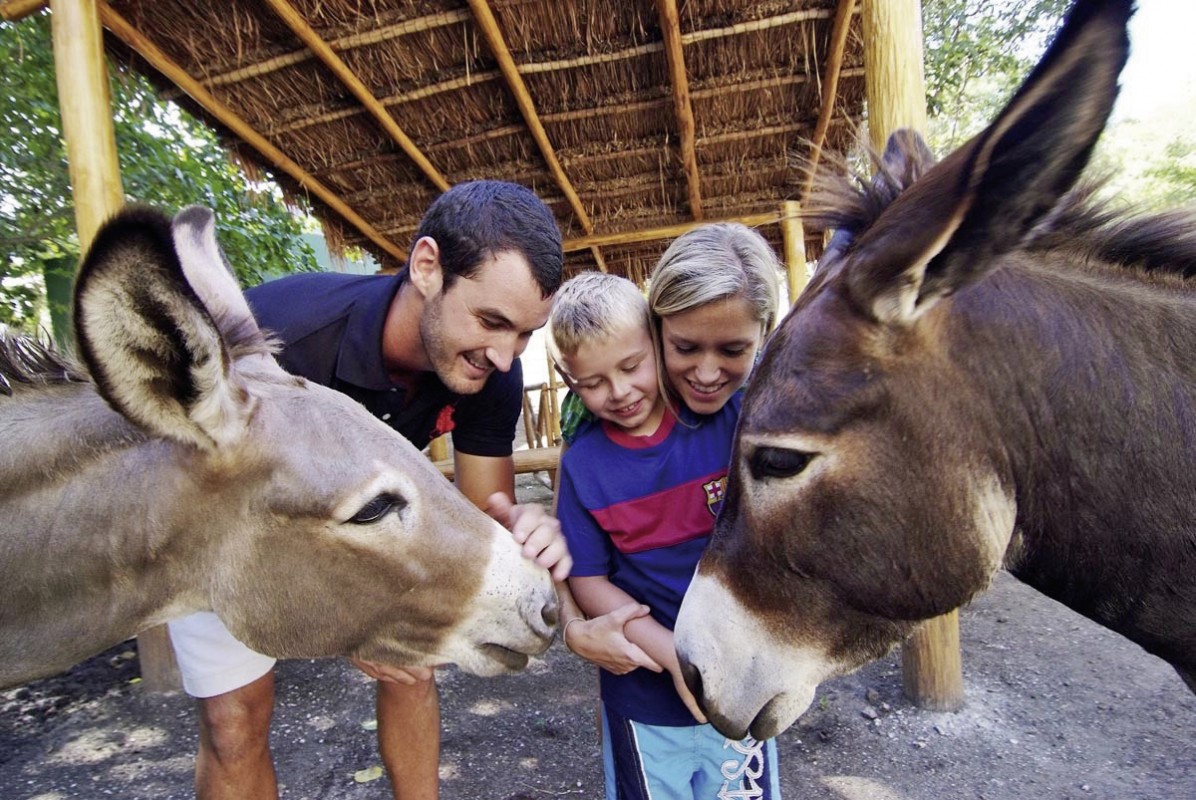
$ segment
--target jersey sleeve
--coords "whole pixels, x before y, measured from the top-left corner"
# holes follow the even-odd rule
[[[576,476],[567,452],[559,471],[560,485],[558,499],[557,516],[574,562],[570,575],[577,577],[608,576],[612,570],[611,544],[606,532],[602,530],[583,502],[577,491]]]
[[[523,380],[521,364],[517,358],[507,373],[494,372],[478,394],[463,396],[457,404],[452,432],[453,449],[466,454],[489,457],[506,457],[512,454],[516,427],[522,408]]]

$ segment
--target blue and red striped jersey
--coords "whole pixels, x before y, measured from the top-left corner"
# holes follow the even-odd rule
[[[705,417],[682,408],[679,418],[667,413],[655,435],[633,438],[611,423],[594,423],[580,431],[561,461],[558,513],[574,562],[572,576],[607,576],[612,583],[651,608],[652,617],[671,630],[685,592],[708,540],[723,499],[734,431],[743,398],[738,392],[719,412]],[[602,699],[625,717],[656,725],[696,724],[677,696],[670,677],[639,669],[623,677],[602,671]]]

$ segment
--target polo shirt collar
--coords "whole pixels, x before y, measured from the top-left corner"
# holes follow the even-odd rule
[[[337,356],[336,377],[340,380],[365,389],[383,391],[394,388],[384,362],[382,350],[382,333],[390,306],[407,277],[407,268],[394,275],[388,286],[383,282],[367,282],[367,288],[354,301],[349,309],[346,325]]]

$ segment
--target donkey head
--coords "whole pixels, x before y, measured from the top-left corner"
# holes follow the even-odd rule
[[[549,574],[524,559],[509,533],[474,507],[410,443],[344,395],[285,373],[277,364],[217,246],[211,212],[192,207],[171,220],[142,209],[124,213],[102,229],[79,275],[75,324],[82,354],[104,399],[148,436],[136,455],[135,468],[154,472],[153,498],[136,498],[153,520],[127,520],[127,528],[145,532],[154,544],[129,582],[136,592],[165,583],[153,571],[168,570],[171,594],[158,603],[170,612],[213,609],[239,639],[260,652],[280,657],[349,655],[406,666],[454,662],[480,675],[517,668],[548,646],[557,611]]]
[[[688,681],[717,727],[729,736],[773,737],[807,708],[819,683],[882,655],[920,621],[953,609],[987,586],[1012,536],[1015,512],[1009,467],[979,398],[953,362],[943,323],[956,294],[988,276],[1076,181],[1110,113],[1128,46],[1126,28],[1132,0],[1081,0],[1040,65],[989,128],[937,165],[927,166],[906,133],[891,142],[884,174],[901,192],[866,229],[838,234],[813,281],[768,345],[745,399],[723,513],[679,615],[675,643]]]

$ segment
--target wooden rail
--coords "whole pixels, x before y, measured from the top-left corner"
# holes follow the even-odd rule
[[[515,451],[513,455],[516,475],[544,471],[554,472],[558,469],[561,452],[561,446],[554,446]],[[434,465],[444,476],[450,480],[454,479],[455,473],[452,457],[438,461],[434,461]]]

